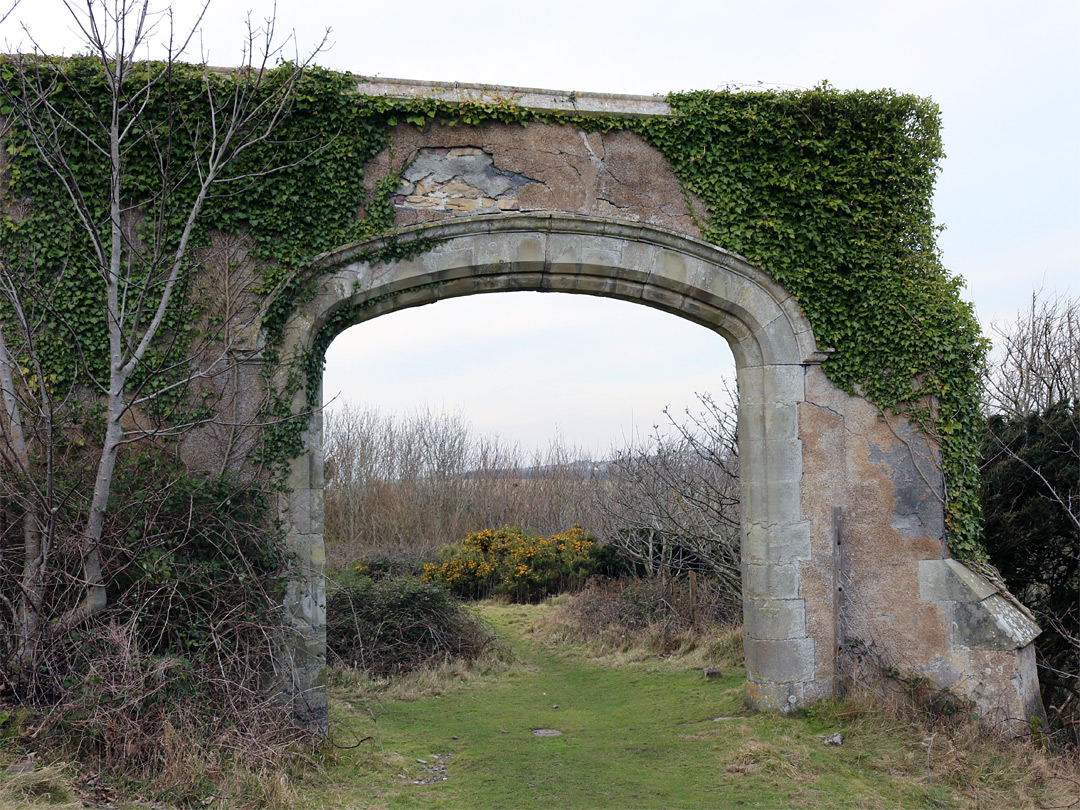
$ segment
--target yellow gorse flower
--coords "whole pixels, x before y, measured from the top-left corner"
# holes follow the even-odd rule
[[[421,576],[427,581],[441,581],[463,596],[480,596],[502,592],[521,600],[534,599],[580,583],[591,569],[595,544],[593,537],[576,523],[572,528],[547,538],[528,534],[517,528],[484,529],[443,550],[444,562],[425,564]]]

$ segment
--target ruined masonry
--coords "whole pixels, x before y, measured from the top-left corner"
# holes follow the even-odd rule
[[[370,190],[391,174],[402,178],[394,201],[398,245],[424,237],[434,246],[411,259],[373,266],[365,260],[373,244],[344,246],[321,259],[317,295],[302,306],[287,325],[285,356],[311,348],[320,327],[343,308],[354,314],[340,328],[399,309],[463,295],[520,290],[600,295],[658,308],[720,334],[729,342],[737,363],[742,504],[742,538],[747,702],[752,708],[790,710],[836,694],[844,678],[881,665],[928,679],[976,702],[985,719],[1002,724],[1022,722],[1040,710],[1032,641],[1040,629],[1007,595],[950,556],[944,540],[943,489],[936,445],[906,421],[836,388],[821,370],[824,354],[798,304],[777,282],[738,256],[701,241],[697,225],[705,208],[687,195],[661,155],[632,132],[584,133],[567,126],[511,124],[481,128],[399,125],[390,146],[365,167]],[[304,435],[304,452],[294,460],[280,511],[304,574],[291,583],[286,605],[298,639],[282,651],[279,662],[293,673],[292,697],[298,710],[317,720],[326,717],[321,416],[314,413]],[[501,88],[364,80],[362,93],[489,101],[512,98],[522,107],[629,115],[665,115],[668,107],[658,98],[569,94]],[[304,392],[298,392],[292,407],[305,412]]]

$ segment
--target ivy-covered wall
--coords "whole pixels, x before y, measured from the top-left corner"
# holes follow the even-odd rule
[[[959,298],[960,281],[943,268],[934,240],[932,192],[941,157],[938,108],[927,100],[888,91],[843,93],[826,86],[790,92],[697,92],[671,95],[671,116],[638,118],[537,111],[517,107],[512,98],[490,103],[366,97],[354,77],[313,68],[306,72],[278,132],[232,167],[235,187],[208,200],[195,239],[207,245],[214,230],[243,234],[259,267],[264,331],[270,356],[296,303],[312,293],[305,280],[319,253],[389,231],[394,222],[390,202],[397,180],[389,176],[372,195],[364,189],[364,164],[386,147],[394,126],[553,123],[591,131],[632,130],[662,152],[678,177],[708,208],[700,229],[707,240],[759,264],[798,298],[823,348],[832,349],[824,370],[844,390],[861,393],[883,409],[903,409],[941,443],[947,486],[947,525],[950,549],[961,558],[981,558],[976,464],[978,371],[986,348],[970,307]],[[79,374],[104,374],[99,362],[72,364],[69,343],[74,335],[84,358],[103,358],[106,337],[93,265],[55,174],[39,163],[25,131],[15,119],[5,135],[6,187],[0,246],[5,261],[38,278],[62,277],[63,328],[53,329],[45,354],[58,387],[74,385]],[[225,75],[207,77],[201,68],[178,66],[166,86],[169,93],[154,97],[140,126],[168,126],[170,152],[180,156],[197,148],[207,110],[203,81],[228,81]],[[55,78],[54,104],[70,104],[74,123],[94,109],[82,101],[103,91],[99,64],[73,57]],[[154,186],[160,154],[150,149],[127,154],[129,197],[181,209],[193,186],[183,181],[160,196]],[[172,312],[173,328],[146,374],[165,371],[185,350],[183,335],[199,302],[181,296]],[[300,424],[286,422],[267,432],[264,460],[280,463],[299,450]],[[71,138],[71,156],[90,178],[103,176],[104,157]],[[277,359],[297,363],[292,385],[312,388],[322,357]],[[268,417],[289,417],[285,400],[270,403]],[[16,80],[9,63],[0,62],[0,82]],[[255,181],[242,178],[269,167],[281,167]]]
[[[708,205],[705,239],[750,258],[797,296],[822,348],[834,349],[824,368],[833,382],[847,391],[860,393],[883,409],[906,409],[918,424],[941,441],[946,485],[946,523],[950,548],[957,557],[982,559],[977,468],[979,372],[987,346],[970,305],[960,299],[961,280],[944,269],[935,242],[932,195],[942,153],[938,109],[931,101],[888,91],[842,93],[824,86],[813,90],[776,93],[691,93],[672,96],[673,118],[643,122],[643,134],[669,157],[676,172]]]

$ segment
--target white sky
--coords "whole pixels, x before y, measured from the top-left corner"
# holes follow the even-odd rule
[[[277,0],[278,30],[294,33],[302,51],[315,45],[329,27],[331,47],[315,61],[329,68],[385,77],[485,83],[569,90],[645,94],[720,88],[729,83],[805,88],[826,80],[843,90],[885,88],[931,97],[942,107],[946,154],[935,202],[945,266],[964,278],[984,328],[1022,307],[1034,288],[1080,296],[1080,4],[1075,0],[1007,2],[996,0],[817,0],[741,2],[549,0],[543,3],[319,0]],[[463,412],[479,429],[530,445],[543,446],[555,432],[593,454],[660,420],[665,403],[680,410],[698,390],[718,388],[733,361],[723,340],[701,328],[641,306],[587,297],[520,293],[476,296],[384,316],[343,334],[329,350],[325,393],[400,411],[425,404]],[[21,22],[49,52],[78,50],[79,41],[60,0],[23,0],[0,30],[8,52],[27,42]],[[249,9],[257,25],[273,12],[271,0],[214,0],[203,22],[202,46],[213,64],[237,64]],[[178,29],[193,18],[196,2],[174,2]]]

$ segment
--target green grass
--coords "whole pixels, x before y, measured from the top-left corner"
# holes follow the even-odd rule
[[[709,656],[732,656],[733,645],[723,636],[701,638],[666,657],[649,653],[650,645],[597,639],[587,647],[567,641],[575,632],[552,606],[487,605],[481,611],[508,648],[509,655],[468,667],[455,665],[378,684],[340,677],[332,693],[333,742],[305,773],[303,762],[269,780],[273,785],[239,804],[209,796],[203,806],[212,810],[262,806],[333,810],[456,810],[693,809],[750,808],[1022,810],[1080,805],[1080,783],[1074,768],[1025,746],[1007,746],[986,737],[971,723],[930,731],[916,719],[864,698],[827,702],[797,717],[747,713],[742,701],[743,671],[738,662]],[[0,750],[0,810],[81,807],[72,769],[56,765],[22,777],[6,772],[14,754]],[[699,672],[703,662],[723,665],[723,678],[707,682]],[[822,738],[842,732],[843,746],[825,746]],[[561,736],[540,737],[533,730],[558,729]],[[146,807],[118,796],[117,807]]]
[[[896,729],[836,702],[796,718],[749,714],[742,704],[743,670],[731,666],[721,679],[706,682],[697,666],[680,665],[678,659],[614,666],[572,645],[545,646],[531,629],[546,620],[549,608],[487,605],[483,613],[511,649],[516,662],[499,673],[475,677],[418,700],[394,700],[386,692],[378,703],[360,701],[355,688],[336,689],[333,713],[336,741],[373,737],[355,749],[340,751],[321,779],[304,791],[301,806],[316,808],[437,808],[571,810],[578,808],[979,808],[1035,806],[1029,791],[1002,793],[1002,775],[1011,762],[967,762],[947,735],[939,734],[931,745],[919,729]],[[824,745],[821,738],[838,731],[846,736],[841,747]],[[447,780],[428,783],[436,763],[445,768]],[[531,733],[540,728],[558,729],[562,736],[540,737]]]

